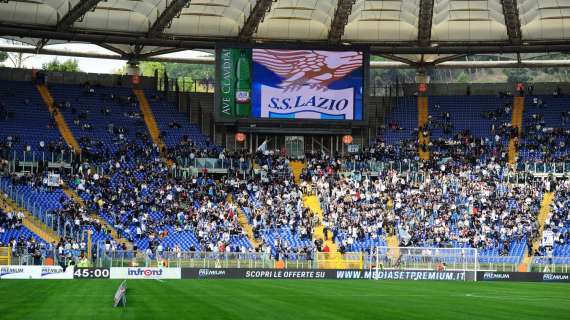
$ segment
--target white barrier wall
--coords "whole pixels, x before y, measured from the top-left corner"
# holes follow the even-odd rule
[[[150,268],[142,267],[122,268],[118,267],[116,268],[110,268],[110,278],[113,279],[181,279],[181,268]]]
[[[61,266],[2,266],[0,269],[0,279],[4,280],[5,279],[73,279],[74,267],[70,267],[65,269],[65,272]]]

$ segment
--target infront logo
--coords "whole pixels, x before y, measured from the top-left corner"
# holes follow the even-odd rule
[[[138,268],[134,269],[130,267],[127,271],[127,275],[132,276],[141,276],[141,275],[146,277],[157,276],[162,276],[164,270],[160,269],[154,269]]]

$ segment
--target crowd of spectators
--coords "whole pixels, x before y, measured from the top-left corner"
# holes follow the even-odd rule
[[[563,112],[561,116],[562,121],[560,125],[546,124],[545,117],[541,110],[537,108],[536,112],[532,112],[525,121],[525,129],[522,134],[522,138],[519,144],[521,149],[531,160],[547,162],[561,162],[570,160],[570,154],[569,150],[570,142],[570,129],[566,126],[568,114],[567,112]]]
[[[9,237],[5,236],[11,231],[15,231],[16,232],[20,231],[23,227],[22,221],[24,217],[23,212],[17,212],[9,211],[4,208],[0,208],[0,246],[4,246],[10,243],[16,255],[21,252],[23,248],[28,248],[24,245],[26,240],[32,243],[33,239],[28,239]]]
[[[397,232],[402,245],[415,246],[455,247],[460,246],[485,249],[499,248],[500,255],[508,255],[511,241],[524,242],[537,236],[537,216],[543,188],[540,182],[529,181],[520,185],[513,185],[503,178],[505,167],[493,162],[478,166],[457,162],[451,162],[431,168],[427,167],[426,175],[420,176],[403,175],[393,171],[382,172],[377,176],[349,173],[339,174],[330,163],[322,163],[314,168],[309,160],[310,176],[325,209],[324,226],[332,231],[333,236],[346,250],[354,250],[357,243],[367,240],[375,240],[383,235]]]
[[[331,236],[342,252],[368,250],[366,243],[378,243],[390,234],[397,234],[403,246],[430,247],[467,247],[509,256],[513,242],[531,243],[538,234],[537,215],[545,185],[539,180],[528,180],[523,184],[513,184],[507,180],[507,141],[518,135],[518,129],[503,119],[512,113],[512,105],[505,104],[492,111],[480,115],[491,122],[492,137],[476,137],[469,130],[453,133],[454,124],[448,111],[429,118],[426,126],[413,131],[410,138],[395,144],[386,143],[382,138],[358,152],[344,155],[312,152],[305,155],[306,167],[301,174],[301,184],[294,183],[287,156],[278,150],[267,150],[251,153],[244,151],[229,152],[217,146],[201,147],[187,136],[167,151],[176,167],[180,165],[180,159],[213,158],[236,164],[245,171],[231,170],[224,176],[202,172],[196,177],[184,178],[173,173],[146,132],[134,131],[114,123],[106,129],[114,137],[118,147],[111,152],[98,138],[84,136],[79,141],[86,152],[84,162],[62,178],[85,200],[85,208],[65,197],[61,198],[57,217],[81,230],[88,229],[110,234],[102,222],[92,218],[91,211],[96,212],[124,238],[153,252],[181,250],[179,245],[165,244],[168,237],[186,232],[192,232],[198,241],[184,250],[215,252],[264,252],[283,258],[322,250],[321,244],[312,241],[315,227],[322,223],[326,240]],[[523,131],[521,146],[540,153],[551,159],[567,149],[569,139],[568,130],[546,127],[541,113],[531,114]],[[556,231],[556,242],[568,242],[568,229],[561,228],[568,223],[568,197],[557,200],[553,216],[549,222]],[[85,240],[68,237],[49,245],[61,256],[85,250]],[[415,170],[422,175],[412,175],[392,169],[377,171],[370,163],[396,161],[416,165]],[[247,237],[238,219],[240,209],[247,215],[255,237],[262,244],[256,248],[246,246],[237,239]],[[73,111],[73,104],[63,100],[57,107],[77,114],[72,123],[86,130],[92,130],[89,113]],[[46,189],[45,174],[28,174],[15,176],[12,183],[29,185],[39,189]],[[324,211],[322,222],[303,204],[304,195],[317,193]],[[0,217],[0,232],[18,227],[18,216],[10,213]],[[428,146],[418,146],[418,133],[428,136],[435,130],[443,130],[443,137],[431,140]],[[13,247],[34,251],[37,244],[33,239],[11,239]],[[430,149],[430,161],[418,162],[418,148]],[[51,151],[63,146],[61,142],[51,142],[45,147]],[[116,242],[106,241],[111,251],[123,249]],[[10,147],[18,137],[0,143],[0,148]],[[139,113],[125,113],[125,117],[143,120]],[[95,89],[86,84],[85,94],[95,94]],[[400,130],[398,123],[390,123],[389,130]],[[109,109],[101,106],[101,115],[109,115]],[[127,103],[137,104],[135,96],[127,98]],[[570,115],[562,114],[562,122],[568,121]],[[177,128],[181,125],[171,121],[170,128]],[[121,99],[112,95],[109,99]]]
[[[552,207],[549,216],[546,218],[544,230],[552,232],[552,237],[553,245],[551,247],[562,249],[558,254],[568,254],[570,251],[568,246],[570,245],[570,180],[559,181],[556,191],[555,197],[552,203]],[[548,247],[543,241],[534,254],[546,256],[552,248],[546,248]]]
[[[174,233],[185,231],[193,231],[199,242],[198,247],[192,246],[189,250],[217,251],[221,249],[235,252],[245,250],[231,241],[233,236],[242,235],[243,231],[237,220],[236,208],[226,202],[227,194],[222,184],[216,182],[208,176],[188,179],[178,178],[171,175],[165,163],[158,156],[149,162],[147,157],[120,158],[105,164],[103,176],[89,169],[83,170],[73,177],[77,190],[87,202],[89,208],[99,211],[119,233],[130,241],[148,239],[151,250],[158,249],[163,239]],[[163,250],[174,249],[162,246]]]
[[[271,253],[276,256],[285,257],[297,254],[311,255],[315,248],[315,244],[311,240],[315,223],[314,216],[309,209],[303,206],[303,193],[300,186],[295,184],[288,166],[286,158],[266,157],[266,163],[261,166],[260,174],[247,180],[232,179],[228,184],[233,185],[232,190],[237,196],[236,200],[239,206],[248,213],[255,237],[262,240],[262,248],[257,249],[262,252]],[[268,237],[266,231],[273,232],[274,237]],[[286,234],[291,236],[282,236]]]

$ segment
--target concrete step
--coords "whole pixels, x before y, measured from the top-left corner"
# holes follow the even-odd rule
[[[248,238],[248,239],[254,248],[257,248],[261,243],[262,242],[254,237],[253,229],[247,218],[246,214],[238,206],[237,211],[238,217],[238,221],[241,226],[246,233]],[[233,197],[231,194],[227,197],[226,201],[229,203],[233,203]]]
[[[12,199],[4,197],[3,195],[0,195],[0,205],[5,211],[20,212],[24,213],[23,225],[42,239],[49,243],[59,242],[60,237],[55,231],[46,225],[38,219],[30,212],[26,209],[17,205]]]
[[[54,105],[54,101],[48,88],[44,85],[38,85],[37,88],[43,100],[49,111],[53,116],[59,131],[61,135],[69,146],[71,146],[76,153],[79,154],[81,153],[81,149],[79,144],[72,132],[69,128],[65,119],[61,113]]]
[[[126,245],[128,251],[133,248],[133,244],[126,239],[119,236],[115,228],[109,224],[106,220],[101,217],[95,212],[89,210],[81,197],[72,189],[65,185],[61,188],[67,196],[87,211],[89,211],[90,217],[102,225],[105,229],[110,230],[110,234],[117,243]]]

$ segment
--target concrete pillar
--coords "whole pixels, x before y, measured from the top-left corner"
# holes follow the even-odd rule
[[[129,60],[127,63],[127,69],[126,67],[127,75],[140,75],[139,61],[133,60]]]
[[[427,87],[430,81],[430,78],[425,68],[421,67],[417,69],[416,75],[416,79],[415,79],[418,86],[418,96],[422,96],[426,95]]]

